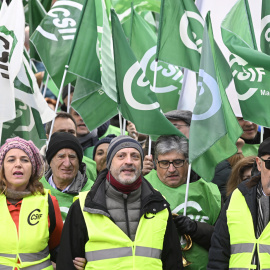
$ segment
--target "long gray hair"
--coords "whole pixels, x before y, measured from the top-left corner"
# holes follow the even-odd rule
[[[188,162],[188,144],[187,140],[183,137],[179,137],[174,135],[161,135],[157,140],[155,144],[155,159],[157,160],[159,155],[163,155],[168,153],[172,151],[175,151],[180,154],[183,154],[187,162]]]

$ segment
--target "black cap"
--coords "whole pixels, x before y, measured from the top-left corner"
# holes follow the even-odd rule
[[[260,144],[258,151],[258,157],[260,157],[264,155],[269,154],[270,156],[270,137],[266,139]]]
[[[77,155],[79,160],[79,164],[83,163],[82,162],[83,155],[83,151],[82,147],[77,138],[73,135],[67,132],[56,132],[52,134],[48,147],[46,154],[46,158],[48,163],[49,164],[58,151],[64,148],[66,148],[71,149],[75,151]]]

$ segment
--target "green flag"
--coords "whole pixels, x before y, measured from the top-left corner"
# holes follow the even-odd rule
[[[13,120],[3,123],[1,141],[1,145],[9,138],[18,136],[27,140],[32,140],[37,147],[40,148],[44,145],[46,141],[46,137],[43,125],[38,111],[21,101],[16,99],[15,101],[16,111],[16,116]]]
[[[270,55],[270,4],[268,0],[262,0],[261,17],[261,34],[260,41],[261,51],[269,55]]]
[[[100,63],[98,56],[97,45],[98,47],[97,28],[96,16],[95,7],[95,0],[88,0],[86,2],[81,15],[80,27],[78,28],[75,39],[69,64],[68,72],[72,73],[81,77],[95,82],[100,85],[101,84]]]
[[[204,22],[193,0],[161,0],[161,4],[159,28],[157,50],[157,58],[160,60],[198,72],[200,60]]]
[[[176,66],[162,62],[158,62],[156,81],[156,86],[153,90],[154,75],[155,65],[155,60],[157,39],[156,35],[151,28],[147,23],[137,12],[133,10],[132,14],[132,24],[130,42],[130,46],[134,53],[136,57],[140,62],[141,67],[146,76],[149,80],[151,90],[155,92],[156,95],[161,108],[164,113],[173,110],[177,109],[181,89],[182,85],[181,81],[183,77],[181,70]],[[140,82],[141,85],[144,82]]]
[[[131,9],[130,5],[132,1],[133,3],[134,8],[137,12],[146,11],[152,11],[158,13],[159,13],[160,9],[160,0],[149,0],[145,1],[137,0],[130,1],[116,0],[111,0],[112,7],[113,7],[118,15],[121,22],[122,23],[130,17],[131,13]]]
[[[111,10],[111,17],[113,40],[114,55],[117,87],[118,92],[118,96],[117,96],[119,108],[124,118],[134,123],[138,132],[151,135],[158,135],[173,134],[183,136],[165,117],[160,110],[160,106],[154,93],[150,89],[150,85],[128,43],[118,18],[114,10]],[[139,86],[138,80],[140,80],[145,83]]]
[[[45,16],[46,15],[46,11],[43,6],[40,2],[39,0],[29,0],[28,4],[29,20],[29,36],[31,36],[37,27]],[[30,57],[35,60],[40,61],[40,59],[34,47],[30,41],[29,47],[30,45]]]
[[[229,64],[230,64],[242,113],[244,119],[266,127],[270,127],[270,119],[268,116],[270,113],[270,108],[269,104],[270,98],[270,56],[257,50],[253,26],[249,10],[248,2],[244,0],[239,0],[226,16],[221,25],[221,30],[223,41],[233,55],[230,56]]]
[[[225,59],[214,40],[209,12],[206,18],[206,25],[204,29],[202,54],[199,73],[198,86],[196,98],[196,102],[192,117],[189,141],[189,161],[192,165],[192,169],[204,179],[207,181],[211,181],[214,175],[216,165],[236,153],[237,149],[236,142],[243,132],[231,108],[225,91],[232,79],[230,69]]]
[[[101,88],[102,87],[88,80],[78,77],[75,88],[71,105],[74,110],[78,112],[84,121],[84,122],[89,130],[92,130],[98,127],[108,120],[110,119],[118,113],[117,108],[117,104],[110,98],[106,94]]]
[[[58,0],[49,11],[30,38],[30,40],[35,47],[50,76],[53,80],[58,88],[60,87],[64,72],[65,67],[68,63],[75,36],[76,31],[79,26],[79,24],[85,0],[76,0],[72,1]],[[75,80],[77,77],[69,72],[66,77],[64,85]]]

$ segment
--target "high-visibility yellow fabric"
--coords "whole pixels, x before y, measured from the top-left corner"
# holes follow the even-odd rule
[[[0,195],[0,211],[1,215],[0,228],[1,233],[0,242],[0,268],[4,266],[20,269],[31,266],[33,270],[39,270],[44,269],[49,270],[53,270],[50,260],[50,257],[48,243],[49,239],[48,216],[48,191],[45,191],[45,195],[33,195],[23,198],[19,218],[19,232],[17,233],[16,226],[9,212],[5,195],[3,194]]]
[[[79,193],[80,204],[87,227],[89,239],[85,246],[87,262],[85,269],[116,269],[121,270],[132,269],[137,270],[141,269],[146,270],[162,270],[162,265],[161,256],[169,212],[165,209],[155,214],[147,214],[142,216],[139,222],[134,242],[109,218],[101,214],[93,214],[83,211],[85,199],[88,192]]]
[[[238,269],[256,269],[256,265],[252,265],[252,260],[255,249],[257,244],[258,256],[259,254],[260,269],[270,269],[270,224],[267,225],[258,239],[256,239],[254,228],[253,219],[247,204],[244,197],[240,191],[237,188],[233,193],[227,211],[227,220],[228,228],[230,236],[231,254],[229,264],[229,268]]]

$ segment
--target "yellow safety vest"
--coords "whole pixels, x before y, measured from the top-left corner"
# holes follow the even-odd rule
[[[243,270],[256,269],[256,265],[252,265],[252,260],[255,249],[257,245],[257,248],[260,265],[260,270],[266,269],[270,269],[270,224],[269,222],[258,239],[256,239],[253,221],[252,216],[249,209],[247,205],[244,197],[240,191],[237,188],[232,194],[229,206],[227,210],[227,222],[230,236],[231,254],[229,265],[229,269],[239,269]]]
[[[5,195],[3,194],[0,195],[0,212],[1,214],[0,229],[1,234],[0,239],[0,270],[12,270],[16,268],[18,269],[31,270],[53,270],[50,259],[48,243],[49,239],[48,216],[48,191],[45,191],[45,195],[33,195],[23,198],[19,218],[19,233],[18,235],[16,226],[9,212]]]
[[[169,213],[167,209],[165,209],[155,214],[147,214],[141,217],[139,223],[134,242],[113,222],[107,217],[101,214],[93,214],[83,211],[86,196],[88,192],[83,192],[79,194],[80,204],[87,228],[89,239],[85,246],[85,255],[87,262],[85,269],[102,269],[106,270],[110,269],[125,270],[137,270],[141,269],[146,270],[162,270],[162,264],[161,257],[165,232],[166,230]]]

